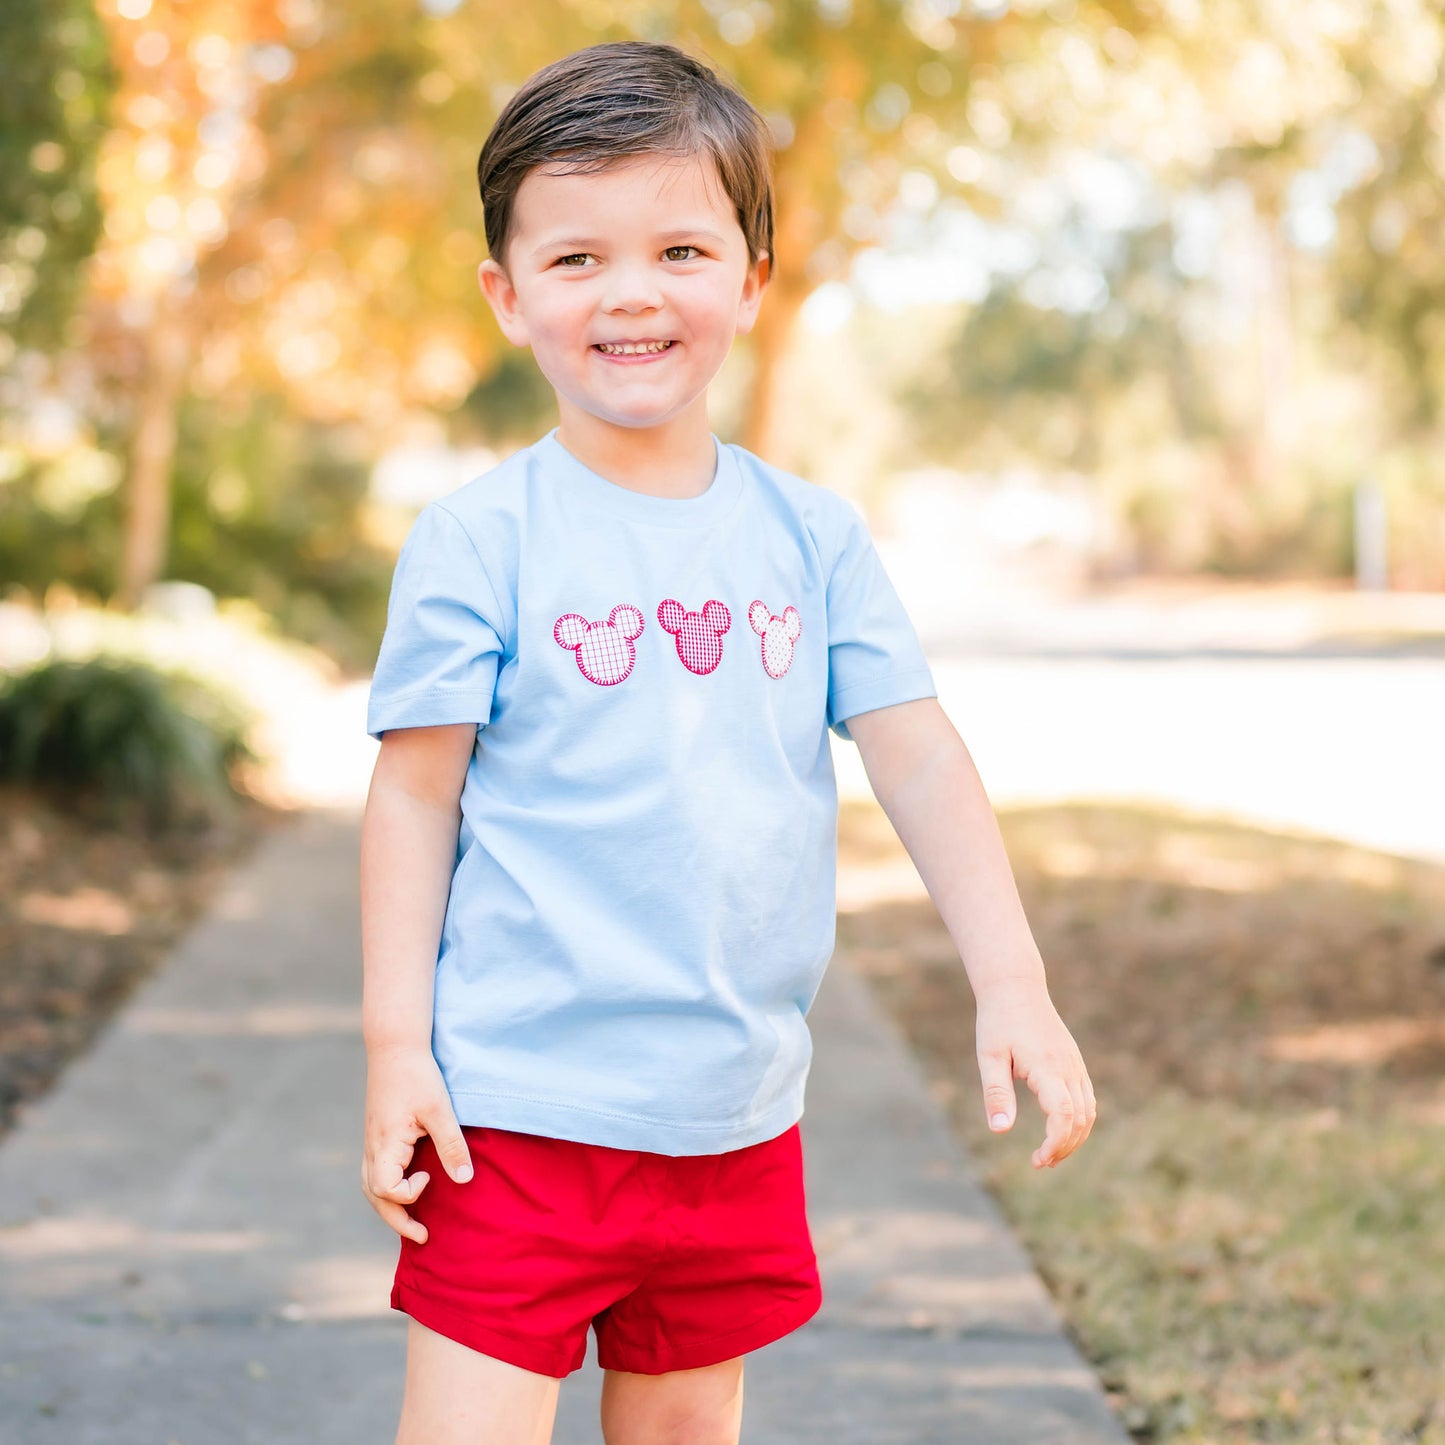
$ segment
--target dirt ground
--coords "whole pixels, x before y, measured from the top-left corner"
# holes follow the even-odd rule
[[[974,1044],[974,995],[954,946],[881,809],[850,803],[840,818],[840,940],[913,1046],[934,1092],[1035,1261],[1080,1349],[1096,1368],[1135,1439],[1209,1445],[1280,1440],[1445,1445],[1445,940],[1445,868],[1324,839],[1212,821],[1159,809],[1077,805],[999,810],[1000,824],[1055,1004],[1081,1047],[1100,1105],[1093,1135],[1055,1170],[1033,1171],[1027,1157],[1043,1138],[1043,1118],[1025,1082],[1017,1081],[1018,1122],[1006,1137],[986,1129]]]
[[[149,837],[138,829],[104,829],[57,808],[34,789],[0,785],[0,1079],[0,1138],[18,1123],[26,1104],[46,1092],[69,1060],[82,1052],[129,995],[207,909],[227,874],[274,828],[285,826],[292,815],[249,798],[241,801],[231,821],[212,830]]]
[[[1101,1108],[1136,1105],[1168,1087],[1196,1097],[1256,1103],[1264,1094],[1279,1108],[1345,1107],[1365,1088],[1430,1108],[1445,1085],[1445,868],[1319,839],[1119,806],[1001,809],[1000,820],[1027,917],[1044,957],[1054,1003],[1084,1049]],[[973,1035],[973,992],[932,901],[924,896],[841,914],[839,936],[924,1051],[947,1060]],[[840,877],[907,859],[889,823],[877,807],[847,805],[840,823]]]

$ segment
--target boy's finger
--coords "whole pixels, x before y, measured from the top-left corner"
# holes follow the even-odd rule
[[[400,1160],[378,1152],[368,1152],[363,1158],[362,1175],[363,1188],[378,1193],[395,1188],[397,1184],[404,1182],[405,1168]]]
[[[985,1112],[990,1128],[1000,1133],[1012,1125],[1017,1110],[1012,1078],[1012,1062],[1009,1056],[981,1052],[979,1062]]]
[[[402,1204],[414,1201],[429,1180],[429,1174],[425,1171],[418,1172],[395,1183],[378,1188],[374,1191],[380,1198],[395,1200]]]
[[[1086,1082],[1079,1080],[1074,1083],[1073,1090],[1077,1110],[1073,1137],[1071,1141],[1070,1152],[1078,1148],[1087,1138],[1092,1127],[1092,1110],[1089,1102]]]
[[[373,1189],[393,1188],[404,1180],[408,1166],[414,1156],[414,1146],[411,1140],[395,1136],[367,1145],[363,1155],[363,1182]]]
[[[463,1183],[472,1179],[473,1170],[469,1147],[454,1117],[449,1117],[444,1120],[436,1120],[428,1129],[439,1158],[448,1175],[456,1182]]]
[[[1065,1146],[1070,1126],[1061,1115],[1049,1115],[1046,1130],[1045,1139],[1035,1154],[1034,1159],[1035,1164],[1040,1167],[1054,1167],[1068,1152]]]
[[[1041,1084],[1037,1092],[1040,1104],[1046,1111],[1046,1134],[1044,1142],[1034,1156],[1034,1162],[1040,1166],[1053,1166],[1069,1152],[1066,1144],[1073,1132],[1077,1111],[1072,1092],[1060,1077],[1054,1076]]]
[[[1064,1114],[1063,1137],[1055,1151],[1052,1162],[1056,1164],[1073,1152],[1081,1140],[1081,1131],[1084,1121],[1084,1114],[1081,1095],[1077,1085],[1066,1081],[1064,1086],[1067,1091],[1068,1105],[1060,1104]]]
[[[1070,1077],[1070,1091],[1073,1098],[1075,1113],[1073,1128],[1067,1152],[1071,1153],[1083,1144],[1091,1132],[1096,1114],[1096,1106],[1091,1083],[1080,1059],[1076,1072]]]
[[[381,1218],[397,1233],[419,1244],[424,1244],[427,1239],[427,1231],[424,1225],[410,1217],[400,1205],[382,1200],[374,1200],[373,1204]]]

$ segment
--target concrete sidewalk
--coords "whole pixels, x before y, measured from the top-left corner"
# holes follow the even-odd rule
[[[232,875],[216,907],[0,1148],[0,1440],[15,1445],[391,1445],[401,1398],[406,1320],[387,1306],[396,1242],[358,1190],[364,1061],[359,1029],[358,812],[342,808],[303,813]],[[1124,1445],[1097,1383],[1066,1337],[1033,1268],[969,1170],[903,1041],[841,955],[833,961],[811,1016],[816,1044],[803,1132],[812,1226],[824,1278],[825,1306],[804,1329],[748,1358],[743,1438],[750,1445],[918,1445],[922,1442],[1035,1445]],[[556,1445],[595,1445],[601,1377],[590,1338],[587,1365],[562,1385]]]

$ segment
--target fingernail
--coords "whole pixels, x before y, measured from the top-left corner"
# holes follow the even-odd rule
[[[992,1127],[997,1128],[1002,1128],[1007,1126],[1008,1122],[1008,1116],[1003,1113],[995,1113],[990,1120]]]
[[[473,1175],[473,1170],[470,1164],[463,1164],[458,1168],[456,1177],[459,1182],[465,1182],[470,1180]]]

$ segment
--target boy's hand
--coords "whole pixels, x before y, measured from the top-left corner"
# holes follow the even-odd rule
[[[1078,1046],[1057,1012],[1042,979],[1005,979],[989,984],[977,998],[977,1051],[986,1113],[992,1130],[1000,1133],[1011,1127],[1015,1116],[1014,1077],[1025,1079],[1046,1115],[1046,1138],[1031,1158],[1035,1168],[1053,1167],[1080,1146],[1088,1136],[1097,1115],[1093,1089]]]
[[[404,1206],[415,1201],[430,1178],[425,1170],[404,1178],[417,1138],[429,1135],[449,1176],[460,1184],[473,1177],[469,1149],[457,1122],[442,1075],[429,1046],[379,1046],[368,1049],[365,1121],[365,1144],[361,1177],[363,1194],[390,1227],[421,1245],[427,1241],[426,1227],[411,1218]]]

